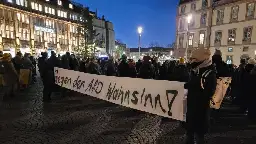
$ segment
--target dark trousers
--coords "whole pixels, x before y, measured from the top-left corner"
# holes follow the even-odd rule
[[[196,144],[204,144],[204,134],[202,133],[191,132],[187,132],[186,136],[187,134],[187,137],[186,144],[194,144],[196,140]]]
[[[43,78],[43,86],[44,84],[43,93],[43,101],[50,101],[51,99],[51,95],[53,91],[52,85],[45,80]]]

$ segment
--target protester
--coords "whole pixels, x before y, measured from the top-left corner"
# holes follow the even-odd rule
[[[13,64],[11,60],[11,55],[7,53],[5,53],[2,58],[2,62],[4,69],[3,77],[4,83],[4,93],[3,100],[5,100],[11,97],[16,96],[18,89],[19,76],[16,70],[15,69]]]
[[[141,67],[140,67],[138,76],[139,78],[148,79],[152,79],[154,75],[154,69],[152,63],[150,62],[150,58],[149,56],[145,56],[144,55],[143,60]]]
[[[191,74],[190,81],[184,85],[184,89],[188,89],[187,104],[186,124],[187,136],[187,144],[194,144],[194,137],[196,137],[197,144],[203,144],[204,142],[204,136],[207,132],[209,123],[209,113],[210,105],[209,107],[210,99],[213,95],[215,91],[217,81],[215,71],[211,61],[210,56],[211,54],[209,49],[197,49],[192,52],[191,60],[190,64],[192,69]]]

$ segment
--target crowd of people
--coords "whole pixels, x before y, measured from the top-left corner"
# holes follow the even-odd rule
[[[246,59],[241,59],[241,64],[237,67],[231,64],[226,64],[222,59],[222,55],[220,51],[216,50],[212,57],[209,49],[195,49],[187,63],[183,57],[178,61],[170,60],[166,61],[162,64],[159,63],[156,58],[148,56],[144,56],[143,59],[136,62],[124,55],[117,61],[110,57],[108,60],[97,59],[96,57],[86,58],[77,58],[75,55],[68,52],[62,56],[58,55],[52,50],[51,55],[48,59],[48,53],[42,51],[40,59],[38,58],[37,67],[44,85],[43,96],[43,100],[47,102],[51,101],[51,94],[58,89],[65,95],[66,90],[55,85],[54,76],[54,67],[56,67],[93,74],[111,76],[136,78],[162,80],[176,81],[185,82],[184,88],[188,89],[187,102],[187,113],[185,126],[187,130],[187,144],[194,143],[195,137],[198,144],[204,143],[204,137],[209,127],[210,110],[209,103],[211,98],[216,90],[217,80],[220,77],[232,77],[232,82],[226,94],[231,97],[233,103],[240,106],[242,112],[248,115],[248,118],[254,122],[256,119],[256,106],[254,102],[256,99],[254,91],[256,78],[256,61],[254,58]],[[5,98],[14,96],[19,89],[19,75],[20,69],[30,69],[32,73],[31,84],[34,80],[33,78],[36,74],[36,60],[29,54],[22,55],[19,51],[13,59],[10,54],[4,54],[0,51],[1,63],[0,73],[3,77],[5,89]],[[212,112],[216,114],[216,110]]]

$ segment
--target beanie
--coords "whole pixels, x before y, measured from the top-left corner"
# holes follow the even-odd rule
[[[199,61],[203,61],[207,59],[210,59],[211,53],[209,49],[205,48],[198,48],[200,49],[196,49],[192,52],[191,57],[193,59],[197,59]]]

